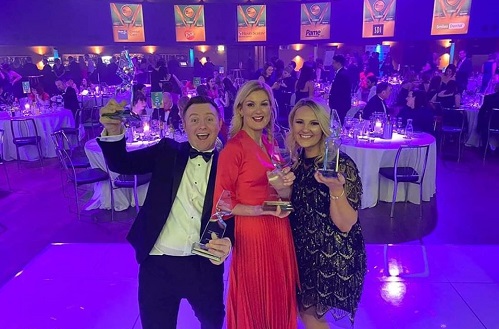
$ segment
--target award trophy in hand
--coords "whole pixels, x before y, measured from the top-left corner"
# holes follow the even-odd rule
[[[284,174],[283,169],[292,165],[292,161],[291,152],[287,148],[275,145],[273,152],[270,156],[272,162],[275,169],[268,175],[269,183],[272,183],[282,179]],[[285,212],[289,211],[293,211],[293,207],[290,201],[284,200],[281,198],[272,186],[269,187],[271,191],[269,194],[271,200],[264,201],[263,208],[264,211],[276,211],[278,206],[280,207],[281,211]]]
[[[230,191],[224,190],[219,199],[216,206],[216,212],[211,217],[202,233],[200,241],[193,244],[191,251],[194,254],[217,261],[223,260],[217,255],[212,254],[207,246],[206,246],[212,238],[213,232],[219,239],[223,237],[227,225],[224,221],[232,216],[233,203],[232,202],[232,195]]]
[[[323,167],[317,170],[325,177],[337,177],[339,164],[339,151],[341,143],[341,122],[336,111],[332,108],[330,114],[331,121],[330,125],[331,133],[325,141],[325,151],[323,163]]]
[[[133,122],[139,122],[141,121],[141,117],[135,113],[130,110],[122,110],[112,113],[104,113],[100,116],[105,117],[107,117],[111,119],[124,121],[124,122],[128,123]]]

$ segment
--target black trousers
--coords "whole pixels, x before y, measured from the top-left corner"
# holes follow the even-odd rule
[[[177,325],[177,318],[181,299],[185,298],[191,305],[197,318],[201,323],[201,329],[221,329],[223,325],[225,310],[223,302],[223,266],[217,267],[204,258],[197,256],[176,257],[162,255],[164,256],[150,256],[140,265],[139,274],[139,301],[140,315],[143,329],[175,329]]]

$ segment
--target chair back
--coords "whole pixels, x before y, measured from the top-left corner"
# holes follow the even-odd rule
[[[3,151],[4,134],[4,130],[2,129],[0,129],[0,164],[2,164],[4,160]]]
[[[82,122],[82,110],[80,109],[78,109],[75,114],[75,128],[78,128],[79,126]]]
[[[68,138],[61,129],[51,134],[51,137],[59,160],[62,167],[70,179],[75,179],[76,175],[76,171],[73,163],[71,157],[71,149],[67,150],[64,143],[69,143]]]
[[[445,128],[453,128],[451,129],[458,131],[456,130],[464,131],[465,127],[466,121],[465,111],[457,109],[452,109],[444,108],[442,111],[442,126],[445,131]]]
[[[13,139],[32,137],[40,137],[34,119],[30,118],[11,118],[10,123]]]
[[[414,183],[421,183],[425,177],[430,144],[424,145],[402,145],[398,150],[394,162],[394,176],[399,178],[398,180],[408,181],[411,177]]]
[[[499,133],[499,108],[493,108],[490,113],[488,123],[488,130],[486,130],[490,133],[494,133],[495,134]]]

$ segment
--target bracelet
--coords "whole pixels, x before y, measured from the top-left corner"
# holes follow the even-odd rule
[[[337,200],[343,196],[344,196],[345,192],[344,188],[342,192],[339,196],[335,196],[330,194],[330,199],[333,200]]]

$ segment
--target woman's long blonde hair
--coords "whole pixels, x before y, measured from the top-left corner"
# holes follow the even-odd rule
[[[303,107],[308,107],[313,111],[316,116],[322,131],[322,136],[319,142],[320,148],[320,155],[316,158],[315,163],[317,165],[323,161],[325,150],[325,140],[331,135],[330,122],[330,110],[328,105],[318,99],[310,98],[306,98],[298,101],[290,112],[288,120],[290,130],[287,135],[286,142],[288,147],[291,152],[293,159],[297,160],[300,158],[301,148],[296,141],[293,130],[293,124],[297,110]],[[295,168],[299,162],[295,160],[294,166]]]
[[[241,130],[243,126],[243,120],[241,115],[239,112],[242,108],[244,100],[252,93],[261,90],[266,92],[268,97],[271,109],[271,116],[268,124],[265,128],[269,142],[272,142],[273,137],[274,133],[274,124],[276,116],[275,102],[274,97],[272,90],[268,85],[257,80],[252,80],[245,83],[238,91],[235,100],[233,108],[233,115],[229,131],[229,138],[231,138],[237,134]]]

